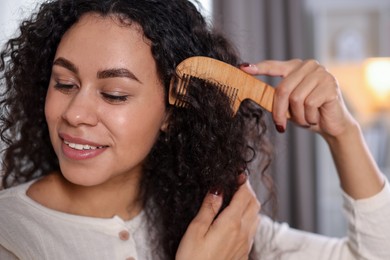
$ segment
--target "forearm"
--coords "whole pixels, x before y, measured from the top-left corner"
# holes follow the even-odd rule
[[[342,134],[336,137],[325,137],[331,151],[338,173],[343,190],[354,199],[361,199],[370,197],[382,190],[384,183],[384,178],[372,156],[366,144],[359,125],[356,123],[350,126],[349,129]]]

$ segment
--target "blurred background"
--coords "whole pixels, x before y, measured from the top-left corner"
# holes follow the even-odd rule
[[[200,1],[202,10],[210,23],[216,27],[232,40],[240,53],[243,61],[256,62],[266,59],[277,59],[284,60],[293,58],[308,59],[315,59],[324,65],[335,75],[338,80],[349,108],[360,122],[370,149],[381,170],[390,177],[390,0],[329,0],[325,1],[309,0],[206,0]],[[276,218],[280,221],[285,221],[294,227],[327,235],[339,237],[345,235],[346,224],[343,218],[341,192],[332,159],[327,146],[320,138],[291,124],[285,134],[278,134],[270,123],[269,128],[269,136],[275,148],[275,157],[270,171],[275,180],[279,200],[278,204],[279,208]],[[34,10],[40,0],[0,0],[0,41],[1,47],[9,37],[17,34],[17,24]],[[267,79],[270,84],[276,85],[279,79]],[[263,196],[260,189],[259,196]]]

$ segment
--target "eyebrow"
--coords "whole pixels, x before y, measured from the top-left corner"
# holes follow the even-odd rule
[[[101,70],[97,72],[97,77],[98,79],[102,79],[118,77],[123,77],[132,79],[137,81],[140,83],[142,83],[132,72],[125,68],[113,68],[111,69],[107,69]],[[54,61],[53,65],[55,65],[63,67],[68,70],[76,74],[79,74],[79,70],[77,66],[70,61],[62,57],[59,57]]]
[[[53,65],[55,65],[63,67],[76,74],[80,73],[79,72],[78,68],[73,63],[68,60],[64,58],[60,57],[61,58],[57,58],[54,62]]]
[[[124,77],[132,79],[137,81],[140,83],[142,83],[132,72],[127,69],[123,68],[114,68],[112,69],[108,69],[102,70],[97,72],[97,78],[101,79],[117,77]]]

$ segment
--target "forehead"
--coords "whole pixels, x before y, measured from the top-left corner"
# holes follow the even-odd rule
[[[129,21],[123,20],[114,15],[104,16],[94,13],[89,13],[82,16],[79,21],[72,26],[63,36],[57,49],[57,55],[62,52],[67,52],[67,55],[91,54],[90,58],[98,54],[113,56],[118,55],[123,57],[131,52],[135,53],[140,52],[144,55],[148,53],[151,55],[150,43],[145,39],[141,26],[136,23],[132,23]]]
[[[102,16],[94,13],[90,13],[81,17],[79,21],[72,26],[63,36],[57,50],[55,59],[59,57],[65,58],[73,62],[82,71],[88,71],[95,74],[97,70],[104,69],[108,67],[124,67],[140,73],[144,70],[150,73],[156,73],[156,63],[152,54],[150,44],[144,35],[140,25],[128,21],[124,21],[115,16]]]

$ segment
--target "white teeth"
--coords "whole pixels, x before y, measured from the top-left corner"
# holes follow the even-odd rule
[[[105,146],[97,146],[99,147],[95,146],[87,145],[72,143],[69,142],[64,140],[64,143],[70,147],[77,150],[93,150],[102,148]]]

